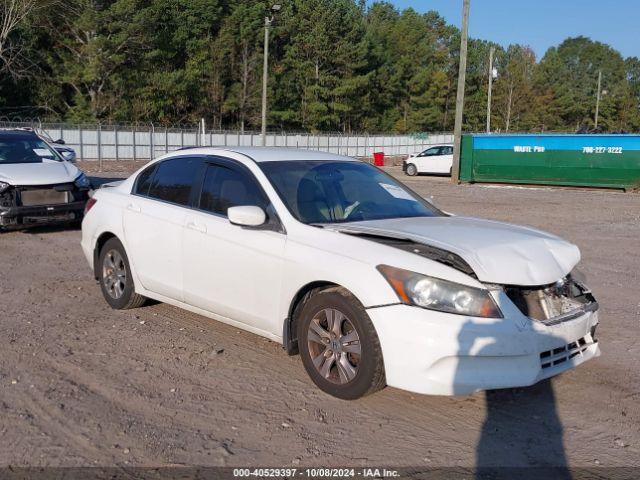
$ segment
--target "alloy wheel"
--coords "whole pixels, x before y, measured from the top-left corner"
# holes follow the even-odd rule
[[[361,358],[361,344],[359,336],[352,322],[339,310],[332,308],[328,308],[318,311],[309,324],[307,339],[312,362],[319,374],[328,381],[337,384],[346,384],[352,381],[356,377]]]
[[[116,250],[111,250],[106,253],[103,262],[103,283],[109,296],[114,299],[119,299],[123,296],[127,280],[127,275],[125,262],[121,254]]]

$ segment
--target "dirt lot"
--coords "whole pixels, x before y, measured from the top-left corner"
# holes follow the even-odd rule
[[[582,247],[584,270],[602,307],[599,334],[603,356],[573,371],[532,388],[483,393],[461,398],[419,396],[389,388],[355,403],[336,400],[318,391],[307,377],[298,357],[287,357],[279,345],[219,323],[160,304],[122,313],[108,309],[80,251],[78,230],[53,229],[8,233],[0,235],[0,465],[75,466],[101,465],[354,466],[528,466],[569,465],[573,467],[640,466],[640,195],[600,191],[451,186],[446,179],[422,177],[406,182],[449,212],[529,224],[561,235]]]

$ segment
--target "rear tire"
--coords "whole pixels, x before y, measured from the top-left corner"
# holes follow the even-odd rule
[[[99,259],[99,281],[103,295],[108,304],[114,309],[121,310],[131,309],[141,307],[148,300],[143,296],[135,293],[135,288],[127,255],[122,243],[116,238],[110,238],[103,246],[100,252]]]
[[[356,298],[344,288],[336,287],[323,290],[309,298],[302,308],[298,318],[298,344],[304,367],[312,380],[321,390],[340,399],[351,400],[371,394],[385,387],[386,383],[382,351],[376,331],[364,308]]]

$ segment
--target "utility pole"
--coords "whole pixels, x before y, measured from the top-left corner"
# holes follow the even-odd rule
[[[451,182],[455,184],[459,183],[460,156],[464,101],[467,58],[468,32],[468,27],[470,0],[463,0],[463,7],[459,70],[456,101],[455,121],[454,130],[454,147]]]
[[[270,28],[274,18],[273,14],[281,9],[281,5],[275,4],[270,8],[273,13],[270,17],[265,15],[264,32],[264,47],[262,96],[262,117],[261,132],[262,146],[266,146],[267,115],[267,96],[268,74],[269,35]]]
[[[268,60],[269,38],[269,32],[272,20],[273,18],[265,17],[264,36],[264,56],[263,63],[262,108],[261,130],[262,146],[266,146],[267,108],[267,94],[268,72]]]
[[[597,91],[596,108],[595,113],[594,128],[596,129],[598,128],[599,112],[599,106],[601,98],[601,70],[599,70],[598,73]]]
[[[489,63],[488,86],[487,111],[486,126],[486,133],[491,133],[491,108],[492,96],[493,72],[493,64],[495,49],[496,48],[491,45],[489,55]]]

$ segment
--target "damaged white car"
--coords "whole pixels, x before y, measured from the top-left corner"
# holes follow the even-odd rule
[[[31,130],[21,129],[0,129],[0,230],[17,229],[46,224],[77,222],[81,219],[91,186],[90,179],[72,163],[58,153],[52,146]]]
[[[109,305],[118,309],[141,306],[147,297],[166,302],[281,342],[289,354],[299,353],[309,376],[319,388],[339,398],[354,399],[388,386],[426,394],[467,394],[480,390],[531,385],[600,355],[595,335],[598,304],[574,270],[581,257],[577,247],[553,235],[530,228],[446,214],[382,171],[352,158],[305,150],[252,148],[203,148],[177,152],[159,158],[120,184],[99,190],[89,202],[83,225],[82,247]]]

